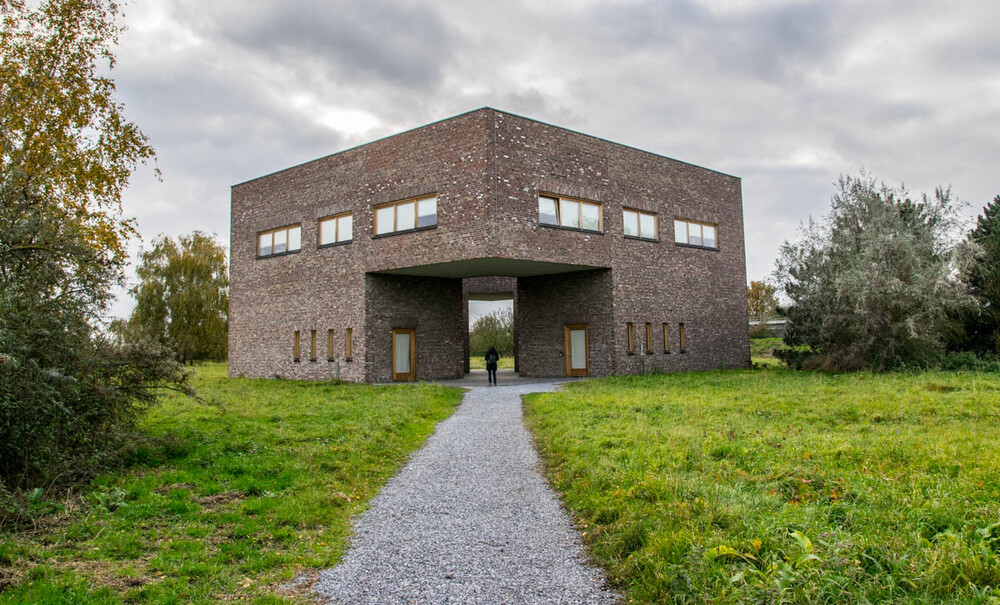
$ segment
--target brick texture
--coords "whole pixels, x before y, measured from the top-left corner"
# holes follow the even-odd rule
[[[564,324],[575,314],[590,326],[591,375],[630,373],[653,368],[675,371],[747,366],[749,362],[741,189],[735,177],[495,110],[484,108],[297,166],[235,186],[232,193],[230,325],[230,374],[328,380],[338,368],[343,379],[380,382],[391,378],[391,327],[418,327],[418,379],[453,378],[467,367],[468,294],[490,287],[511,287],[516,276],[518,369],[526,375],[563,375]],[[372,237],[374,205],[430,193],[438,195],[437,228],[377,238]],[[603,204],[603,234],[547,228],[538,224],[538,192],[581,198]],[[257,260],[256,233],[287,224],[302,224],[301,252]],[[718,251],[675,246],[673,230],[674,217],[718,224]],[[345,244],[318,249],[318,218],[343,212],[354,214],[354,240]],[[623,206],[657,213],[659,242],[625,239],[622,234]],[[635,323],[637,339],[644,342],[646,321],[654,324],[654,351],[640,359],[626,351],[626,322]],[[578,271],[554,275],[535,275],[530,263],[573,265]],[[482,280],[481,265],[455,263],[498,258],[491,265],[503,280]],[[304,353],[299,362],[292,360],[292,334],[299,329]],[[352,361],[344,360],[345,330],[354,328]],[[316,329],[318,344],[317,361],[308,360],[309,333]],[[662,323],[671,326],[671,353],[662,351]],[[680,354],[677,324],[685,323],[688,351]],[[328,329],[335,330],[334,352],[327,352]],[[417,277],[386,274],[406,271]],[[436,276],[443,266],[448,278]]]

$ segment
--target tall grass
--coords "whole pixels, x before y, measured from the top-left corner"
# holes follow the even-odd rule
[[[836,375],[768,370],[614,378],[570,385],[564,392],[528,396],[526,412],[553,483],[580,522],[592,552],[633,602],[796,602],[801,603],[986,601],[1000,599],[1000,374],[938,374]]]
[[[222,408],[204,406],[180,397],[168,396],[142,426],[149,438],[131,454],[130,468],[96,479],[81,496],[61,503],[38,503],[55,510],[33,529],[0,535],[0,603],[162,603],[246,600],[261,603],[287,602],[296,595],[278,589],[295,575],[333,565],[345,550],[351,516],[361,511],[384,483],[433,430],[436,423],[449,415],[462,397],[459,390],[433,386],[376,386],[226,378],[224,365],[200,367],[193,383],[200,393],[220,401]]]

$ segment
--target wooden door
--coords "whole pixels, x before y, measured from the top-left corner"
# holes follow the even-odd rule
[[[587,324],[565,325],[565,368],[567,376],[589,376],[589,332]]]
[[[392,380],[397,381],[411,381],[416,380],[416,342],[415,329],[403,328],[392,329]]]

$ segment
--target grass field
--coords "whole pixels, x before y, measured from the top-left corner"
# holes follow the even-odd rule
[[[562,392],[528,396],[526,414],[552,482],[579,521],[592,553],[632,602],[727,603],[1000,602],[1000,375],[952,373],[839,375],[766,370],[614,378],[571,384]]]
[[[472,356],[470,359],[470,369],[475,370],[485,370],[486,364],[485,360],[483,356]],[[498,369],[514,369],[514,361],[513,357],[502,357],[498,362]]]
[[[362,510],[386,480],[460,402],[460,390],[433,386],[391,386],[341,385],[272,380],[226,379],[223,365],[199,367],[193,384],[201,394],[222,403],[221,410],[169,395],[142,426],[152,439],[132,454],[130,466],[123,472],[98,478],[77,497],[55,505],[39,502],[39,510],[52,506],[56,511],[41,518],[38,527],[0,536],[0,603],[205,603],[239,600],[261,603],[287,602],[297,595],[276,590],[296,575],[332,565],[344,553],[351,516]]]

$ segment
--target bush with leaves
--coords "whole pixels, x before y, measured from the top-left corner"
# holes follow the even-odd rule
[[[798,242],[785,242],[780,250],[776,276],[792,304],[786,309],[789,322],[786,340],[790,345],[807,345],[813,354],[806,367],[883,370],[904,365],[919,365],[932,362],[939,356],[955,326],[955,313],[973,303],[960,280],[955,277],[963,260],[965,248],[957,244],[959,229],[958,211],[948,189],[937,188],[933,197],[925,195],[912,200],[905,189],[892,189],[863,173],[859,177],[841,176],[829,213],[821,222],[810,220]]]
[[[1000,194],[985,207],[977,220],[977,225],[969,235],[969,240],[975,248],[975,256],[962,277],[979,304],[965,316],[965,340],[960,344],[982,353],[993,353],[1000,354]]]
[[[114,64],[111,49],[121,31],[115,3],[108,0],[47,0],[29,5],[22,0],[0,0],[0,297],[0,482],[11,488],[45,485],[93,473],[114,459],[125,437],[160,386],[185,389],[182,370],[161,348],[139,345],[121,348],[107,338],[101,328],[113,285],[122,283],[127,241],[135,234],[133,223],[121,217],[121,194],[137,164],[153,157],[153,151],[138,128],[123,117],[121,106],[113,99],[114,82],[102,74],[100,63]]]

